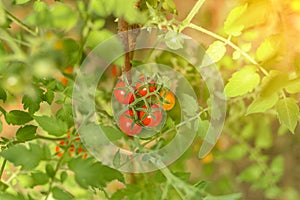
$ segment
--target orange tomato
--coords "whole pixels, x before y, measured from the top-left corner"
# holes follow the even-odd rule
[[[160,95],[163,99],[164,101],[162,104],[163,109],[167,111],[172,109],[175,105],[175,97],[173,93],[169,91],[162,91],[161,90]]]

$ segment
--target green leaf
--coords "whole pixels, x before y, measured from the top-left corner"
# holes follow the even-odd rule
[[[43,99],[45,101],[50,105],[51,105],[54,99],[54,92],[50,90],[49,90],[44,94]]]
[[[285,88],[288,93],[293,94],[300,93],[300,78],[295,78],[297,79],[293,79],[288,82],[286,87]]]
[[[55,176],[55,170],[51,164],[47,164],[45,167],[47,175],[52,178],[53,177]]]
[[[17,130],[16,135],[17,140],[21,141],[22,142],[28,141],[34,139],[36,137],[36,133],[37,127],[32,125],[25,125],[27,126],[22,127]]]
[[[28,95],[24,95],[22,99],[23,108],[26,109],[28,108],[29,113],[32,114],[39,110],[41,101],[43,100],[37,96],[33,97]]]
[[[261,176],[262,172],[261,168],[259,168],[261,167],[257,165],[253,165],[247,168],[238,176],[238,180],[241,181],[249,182],[258,181]]]
[[[115,141],[120,139],[125,135],[117,129],[113,128],[114,127],[101,125],[100,126],[104,133],[106,133],[106,135],[110,141]]]
[[[246,116],[247,115],[255,113],[262,113],[273,107],[277,102],[278,100],[278,96],[277,94],[273,94],[273,95],[266,97],[259,97],[259,98],[254,100],[249,106],[247,110]]]
[[[52,7],[51,8],[51,17],[53,24],[54,27],[61,28],[68,30],[73,27],[76,23],[77,19],[77,15],[68,5],[64,4],[59,4]]]
[[[118,150],[115,155],[113,159],[113,163],[114,167],[119,168],[120,166],[120,157],[121,159],[120,155],[120,151]]]
[[[0,182],[0,191],[2,192],[6,191],[6,190],[9,186],[5,183],[1,181]]]
[[[262,82],[262,86],[261,95],[263,97],[269,96],[279,91],[287,85],[289,80],[288,74],[280,71],[279,71],[274,70],[270,71],[270,76],[264,78]]]
[[[235,145],[232,147],[223,154],[224,158],[225,158],[229,160],[239,160],[243,158],[246,154],[247,152],[247,148],[243,145]]]
[[[6,200],[27,200],[23,197],[25,196],[22,196],[19,192],[18,196],[15,196],[11,194],[7,193],[0,193],[0,199],[3,200],[1,199]]]
[[[199,120],[198,130],[197,133],[200,138],[204,139],[208,130],[210,123],[208,120]]]
[[[60,178],[61,183],[62,183],[67,179],[68,175],[68,173],[64,171],[62,173],[61,171]]]
[[[265,126],[264,124],[262,125],[261,125],[257,131],[257,134],[255,140],[255,147],[259,148],[266,149],[270,148],[272,145],[273,140],[272,135],[272,129],[271,131],[270,126]]]
[[[257,60],[261,62],[269,60],[275,57],[279,52],[282,48],[282,40],[281,36],[277,34],[278,35],[272,35],[265,40],[258,48],[256,52],[256,54]]]
[[[67,133],[68,132],[68,128],[67,123],[63,121],[52,116],[34,116],[34,118],[43,130],[47,132],[51,135],[57,136],[61,136]]]
[[[30,2],[32,0],[15,0],[13,1],[17,4],[24,4]]]
[[[282,176],[282,175],[284,171],[284,160],[283,156],[278,156],[274,158],[271,163],[270,167],[270,171],[277,176],[280,176],[278,177]]]
[[[52,190],[52,192],[54,199],[61,200],[69,200],[74,199],[74,196],[70,193],[60,188],[56,187],[55,186]]]
[[[23,111],[17,110],[13,110],[11,111],[5,115],[6,120],[8,124],[17,125],[23,125],[29,122],[34,119],[30,116],[30,114],[28,113]]]
[[[43,185],[47,183],[48,183],[49,179],[48,175],[42,172],[34,172],[30,174],[32,175],[31,176],[33,179],[33,185],[31,186]]]
[[[227,17],[225,21],[224,26],[225,33],[229,35],[238,36],[240,35],[242,30],[244,29],[244,25],[240,23],[237,23],[238,21],[245,12],[247,9],[247,4],[245,4],[245,5],[237,7],[231,10],[231,11]]]
[[[208,59],[209,59],[213,62],[217,62],[221,60],[225,54],[226,52],[226,47],[225,43],[224,43],[220,41],[216,41],[214,42],[210,45],[206,51],[207,56],[208,54]]]
[[[0,89],[0,100],[4,100],[2,101],[5,102],[7,98],[7,95],[5,91],[1,86]]]
[[[110,31],[106,30],[92,30],[91,32],[90,30],[88,37],[87,36],[87,41],[86,43],[88,47],[93,48],[94,48],[99,44],[105,40],[111,37],[112,35],[112,33]]]
[[[169,48],[173,50],[177,50],[181,48],[183,48],[184,39],[185,39],[180,33],[173,31],[168,31],[170,32],[166,32],[168,33],[166,34],[164,39],[166,44]]]
[[[111,181],[117,179],[120,181],[124,182],[124,178],[122,174],[118,171],[116,170],[103,165],[99,162],[94,162],[94,158],[90,158],[83,160],[81,157],[73,159],[68,163],[69,168],[75,173],[75,179],[80,186],[84,188],[88,188],[89,186],[99,188],[104,187],[106,183]]]
[[[299,107],[297,104],[296,100],[292,98],[286,98],[279,101],[276,106],[276,110],[278,115],[278,118],[281,124],[285,126],[286,126],[293,134],[297,125],[297,120],[298,122],[300,114],[299,111]]]
[[[6,159],[11,162],[16,166],[21,166],[22,171],[23,170],[31,170],[38,166],[39,162],[42,160],[46,160],[47,158],[46,154],[45,149],[41,148],[39,145],[30,143],[28,148],[27,148],[23,145],[19,144],[11,147],[2,152],[1,155],[2,156]]]
[[[72,105],[70,104],[65,104],[62,108],[57,111],[56,115],[57,119],[58,119],[67,123],[69,128],[70,127],[74,124],[74,122],[72,110]]]
[[[196,115],[198,110],[199,110],[198,108],[198,104],[196,100],[196,99],[191,96],[186,94],[182,94],[180,99],[182,99],[182,101],[180,102],[182,110],[184,111],[187,116],[194,116]]]
[[[245,67],[239,71],[234,73],[225,87],[225,92],[228,97],[234,97],[243,95],[253,91],[254,88],[258,85],[260,81],[260,77],[256,72],[256,68],[253,66],[247,66]]]

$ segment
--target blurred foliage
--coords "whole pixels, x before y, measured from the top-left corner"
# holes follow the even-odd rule
[[[275,0],[204,1],[198,0],[189,11],[185,13],[180,1],[166,0],[141,0],[138,5],[136,0],[92,0],[64,1],[0,0],[0,134],[8,132],[13,135],[9,137],[1,137],[0,199],[14,200],[53,199],[198,199],[210,200],[261,199],[300,199],[299,184],[286,181],[294,178],[300,170],[292,169],[300,164],[292,151],[299,144],[300,54],[299,42],[300,22],[300,4],[298,0],[285,1]],[[179,49],[183,47],[184,38],[178,33],[183,32],[200,41],[209,57],[205,62],[215,61],[224,79],[227,99],[227,116],[222,135],[213,151],[204,158],[197,158],[198,152],[209,125],[210,116],[209,109],[210,96],[204,81],[195,75],[195,68],[185,60],[171,53],[162,52],[154,56],[155,62],[167,65],[179,72],[189,81],[196,93],[199,102],[186,96],[185,104],[191,106],[184,112],[199,116],[199,130],[193,144],[183,156],[169,167],[159,171],[146,174],[126,174],[105,166],[90,155],[86,158],[86,150],[75,143],[78,137],[78,133],[74,126],[72,107],[72,90],[78,68],[91,50],[118,31],[116,19],[124,18],[129,24],[137,24],[141,27],[156,27],[166,31],[165,42],[172,49]],[[97,89],[96,102],[106,106],[106,111],[99,110],[101,126],[110,132],[109,139],[116,143],[126,141],[130,144],[126,148],[143,148],[136,141],[124,136],[116,126],[111,115],[110,101],[112,85],[106,82]],[[165,130],[175,131],[180,117],[178,113],[181,107],[177,104],[166,121]],[[108,68],[104,77],[104,81],[116,82],[122,67],[117,66],[117,72],[111,73],[112,68]],[[159,143],[154,149],[166,144],[166,138],[161,138]],[[20,104],[18,108],[9,108],[16,102]],[[59,146],[63,149],[63,153],[55,150]],[[113,160],[117,164],[118,153]]]

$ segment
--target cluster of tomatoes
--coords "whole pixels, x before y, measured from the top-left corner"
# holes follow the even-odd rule
[[[86,150],[82,145],[81,141],[79,137],[76,137],[71,145],[68,144],[71,142],[71,136],[69,132],[67,138],[68,139],[59,141],[59,144],[56,146],[55,151],[58,157],[62,157],[65,150],[66,150],[67,146],[69,146],[68,150],[68,154],[70,157],[74,157],[76,155],[81,155],[84,160],[87,156]]]
[[[140,77],[136,82],[129,81],[123,77],[123,79],[121,78],[116,85],[113,92],[114,96],[119,103],[126,106],[126,110],[121,112],[119,119],[119,129],[127,135],[131,136],[139,134],[143,128],[151,128],[159,126],[163,120],[163,112],[170,110],[174,107],[175,103],[175,98],[173,93],[156,82],[155,80],[148,77]]]

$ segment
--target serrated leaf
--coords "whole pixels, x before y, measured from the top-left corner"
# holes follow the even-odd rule
[[[247,9],[247,4],[245,4],[245,5],[237,7],[231,10],[231,11],[227,17],[225,21],[224,26],[225,33],[229,35],[238,36],[240,35],[242,30],[244,29],[244,25],[240,23],[237,23],[237,22]]]
[[[169,31],[165,36],[165,42],[168,47],[173,50],[177,50],[181,48],[183,48],[184,39],[181,34],[174,31]]]
[[[282,40],[281,36],[277,34],[278,35],[272,35],[265,40],[258,48],[256,52],[256,56],[258,61],[263,62],[261,61],[266,61],[270,59],[275,57],[281,48],[282,44]]]
[[[235,72],[229,80],[225,87],[225,92],[228,97],[235,97],[243,95],[253,91],[254,88],[258,85],[260,81],[260,77],[256,72],[256,68],[253,66],[247,66],[237,72]]]
[[[297,125],[297,120],[298,122],[300,114],[299,111],[299,107],[297,104],[296,100],[291,98],[286,98],[279,101],[276,106],[276,110],[278,115],[278,118],[281,124],[285,126],[286,126],[293,134]]]
[[[17,140],[21,141],[22,142],[28,141],[34,139],[36,137],[36,133],[37,127],[32,125],[25,125],[27,126],[22,127],[17,130],[16,135]]]
[[[68,128],[67,123],[63,121],[52,116],[34,116],[34,118],[43,130],[47,132],[51,135],[57,136],[61,136],[67,133],[68,132]]]
[[[0,89],[0,100],[4,100],[2,101],[5,102],[7,98],[7,95],[5,91],[1,86]]]
[[[198,104],[196,100],[196,99],[189,95],[185,94],[183,94],[180,99],[181,99],[183,100],[179,103],[181,103],[181,107],[184,112],[187,116],[195,116],[198,110]]]
[[[207,56],[208,54],[208,59],[209,59],[213,62],[217,62],[221,60],[225,54],[226,52],[226,47],[225,43],[224,43],[220,41],[216,41],[214,42],[210,45],[206,51]],[[201,63],[205,63],[204,61]]]
[[[34,113],[39,110],[41,101],[43,100],[38,97],[32,97],[28,95],[24,95],[22,99],[23,108],[26,110],[28,108],[29,113],[33,114]]]
[[[17,110],[13,110],[11,111],[5,115],[6,120],[8,124],[17,125],[23,125],[29,122],[34,119],[30,116],[30,114],[28,113],[23,111]]]
[[[50,90],[48,90],[44,95],[43,100],[45,101],[50,105],[51,105],[54,99],[54,92]]]
[[[273,95],[266,97],[260,97],[252,102],[249,106],[247,110],[246,116],[247,115],[255,113],[262,113],[273,107],[277,102],[278,100],[278,96],[277,94],[273,94]]]
[[[57,111],[56,115],[57,119],[58,119],[67,123],[69,128],[70,127],[74,124],[74,122],[72,109],[72,105],[70,104],[65,104],[62,108]]]
[[[70,193],[60,188],[56,187],[55,186],[52,190],[52,192],[54,199],[61,200],[69,200],[74,199],[74,196]]]
[[[23,145],[19,144],[11,147],[2,152],[1,155],[2,156],[16,166],[21,166],[22,171],[23,170],[31,170],[38,166],[39,162],[43,160],[47,159],[46,153],[44,149],[39,146],[40,145],[30,143],[28,148],[27,148]]]
[[[99,162],[94,162],[94,158],[90,158],[83,160],[81,157],[73,159],[68,163],[69,168],[75,173],[75,179],[78,184],[82,187],[84,188],[93,187],[100,188],[105,186],[105,184],[113,180],[117,179],[120,181],[124,182],[124,178],[122,174],[118,171],[116,170],[103,165]]]

